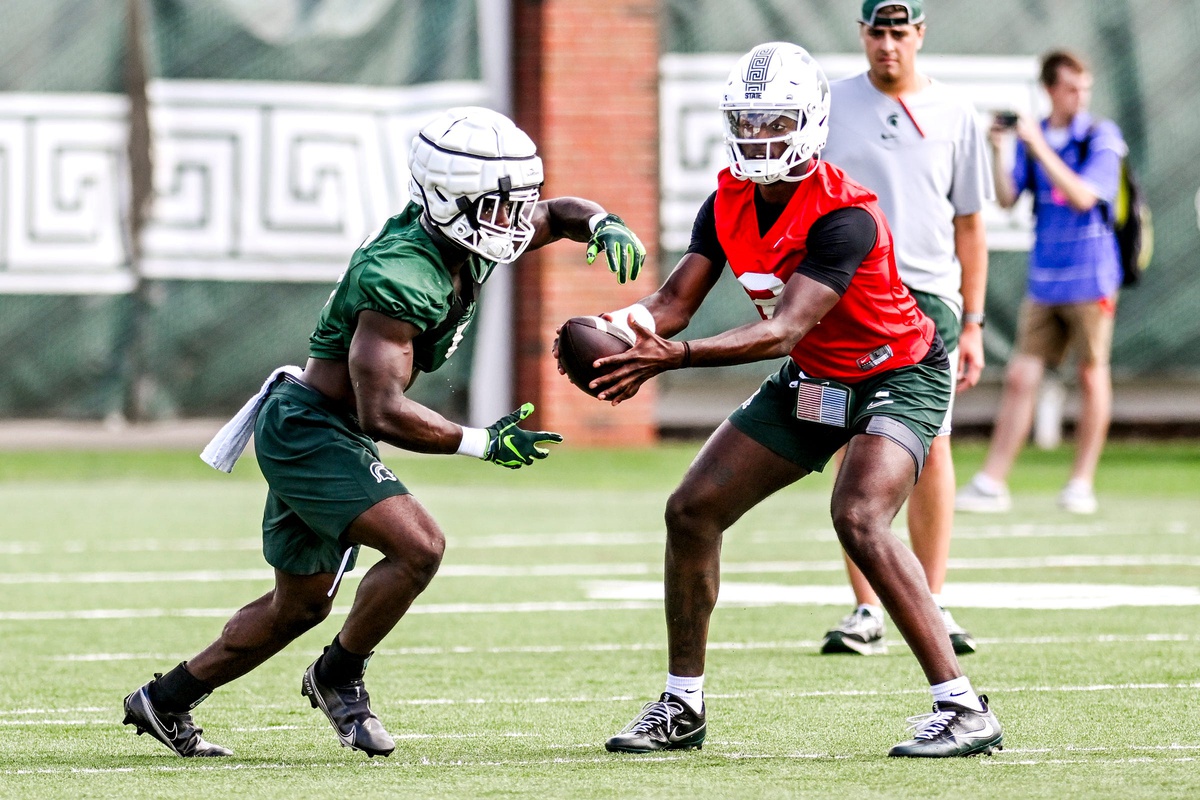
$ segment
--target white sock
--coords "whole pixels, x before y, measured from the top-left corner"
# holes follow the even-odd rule
[[[698,713],[703,709],[704,698],[703,691],[704,676],[690,677],[681,677],[668,673],[665,691],[680,699],[694,711]]]
[[[864,610],[877,619],[883,619],[883,610],[880,605],[861,603],[856,609],[856,611]]]
[[[931,686],[931,690],[935,703],[952,702],[979,711],[983,711],[982,705],[968,678],[964,675],[951,680]]]
[[[935,604],[941,609],[943,609],[942,596],[940,593],[930,594]]]

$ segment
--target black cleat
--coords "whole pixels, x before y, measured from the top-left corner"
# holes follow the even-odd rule
[[[888,755],[894,757],[917,757],[934,758],[965,757],[977,755],[991,755],[993,751],[1002,749],[1003,736],[1000,724],[988,706],[987,697],[981,695],[979,699],[983,707],[982,712],[951,702],[934,703],[932,714],[909,718],[910,727],[914,732],[914,738],[891,747]]]
[[[665,691],[659,700],[647,703],[638,715],[619,733],[606,741],[605,746],[609,752],[643,753],[665,750],[680,750],[701,749],[706,733],[706,722],[704,708],[698,713],[677,697]]]
[[[361,679],[340,687],[326,687],[319,682],[316,676],[317,659],[305,672],[302,681],[302,695],[308,697],[313,708],[319,708],[325,715],[335,730],[342,745],[365,753],[370,757],[377,755],[388,756],[395,750],[395,742],[369,708],[369,696]]]
[[[881,655],[888,653],[885,638],[885,627],[883,619],[875,616],[865,609],[860,607],[842,619],[838,625],[827,632],[822,642],[820,653],[827,654]]]
[[[125,717],[122,724],[135,726],[138,734],[148,733],[177,755],[183,757],[216,757],[233,755],[232,751],[222,746],[203,740],[201,736],[203,730],[195,725],[190,713],[171,713],[158,711],[151,702],[147,684],[126,697],[124,701]]]
[[[940,609],[954,652],[958,655],[970,654],[976,652],[977,646],[973,636],[965,629],[955,621],[951,613],[944,608]]]

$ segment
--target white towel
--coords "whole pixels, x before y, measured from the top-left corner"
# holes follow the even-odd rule
[[[206,463],[214,468],[227,473],[231,472],[236,462],[245,449],[253,433],[255,420],[261,406],[272,387],[281,374],[287,374],[297,378],[302,374],[302,368],[292,365],[286,365],[278,368],[271,373],[257,394],[250,398],[238,412],[218,432],[203,450],[200,457]]]

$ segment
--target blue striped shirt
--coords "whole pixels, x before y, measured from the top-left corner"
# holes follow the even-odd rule
[[[1111,227],[1106,221],[1106,206],[1111,207],[1117,196],[1121,160],[1128,150],[1117,126],[1109,120],[1093,120],[1090,114],[1083,112],[1074,117],[1069,127],[1070,140],[1057,153],[1096,193],[1100,200],[1091,210],[1081,213],[1071,208],[1064,194],[1053,186],[1039,164],[1027,159],[1024,144],[1018,140],[1013,171],[1014,185],[1021,191],[1029,189],[1028,166],[1033,165],[1033,185],[1036,189],[1035,242],[1030,258],[1028,293],[1033,300],[1046,304],[1086,302],[1114,295],[1119,287],[1121,272],[1117,243]],[[1080,144],[1091,135],[1086,162],[1080,164]],[[1048,122],[1043,119],[1042,126],[1044,132]]]

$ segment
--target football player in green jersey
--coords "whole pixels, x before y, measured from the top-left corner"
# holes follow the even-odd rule
[[[462,427],[405,395],[418,373],[436,370],[453,354],[475,312],[479,290],[497,264],[512,262],[525,251],[564,238],[586,243],[589,264],[602,253],[620,282],[637,277],[646,249],[625,223],[593,202],[577,198],[538,199],[544,172],[533,141],[509,119],[485,108],[453,108],[424,127],[413,140],[409,156],[412,202],[357,251],[320,314],[304,369],[281,368],[203,454],[208,462],[228,472],[253,427],[256,457],[269,486],[263,523],[264,555],[275,571],[275,588],[236,612],[218,638],[196,656],[136,690],[125,699],[125,723],[151,735],[180,756],[225,756],[232,751],[203,739],[190,711],[211,692],[255,668],[329,615],[338,582],[364,545],[383,554],[364,576],[341,630],[303,675],[301,691],[329,720],[343,745],[372,755],[390,755],[396,744],[371,709],[362,679],[369,656],[436,574],[446,541],[436,521],[380,459],[377,440],[416,452],[468,455],[514,469],[548,456],[547,444],[563,441],[558,434],[519,427],[534,409],[529,403],[486,428]]]

